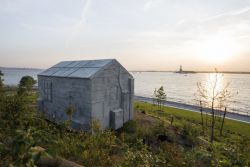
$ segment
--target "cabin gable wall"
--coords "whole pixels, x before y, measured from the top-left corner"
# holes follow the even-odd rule
[[[133,98],[134,92],[133,85],[134,81],[130,74],[118,63],[114,61],[100,72],[92,78],[91,83],[92,87],[91,91],[92,105],[92,117],[98,119],[103,128],[107,128],[112,125],[110,117],[111,112],[122,108],[123,116],[122,120],[123,124],[129,120],[133,119]],[[132,87],[130,86],[129,82],[132,82]]]

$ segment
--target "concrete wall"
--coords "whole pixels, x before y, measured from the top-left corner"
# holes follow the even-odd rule
[[[116,61],[112,61],[112,63],[108,65],[103,69],[98,72],[94,77],[90,79],[72,78],[54,77],[38,76],[38,82],[40,105],[40,110],[45,112],[49,117],[49,118],[58,122],[63,121],[69,119],[65,112],[68,107],[72,105],[77,109],[73,116],[73,124],[76,128],[80,128],[80,127],[84,129],[89,128],[90,122],[93,118],[99,121],[101,126],[103,129],[111,127],[113,124],[111,121],[111,111],[116,111],[121,108],[122,112],[122,118],[120,113],[114,115],[120,115],[115,120],[119,126],[114,125],[114,128],[119,127],[121,123],[127,122],[129,120],[133,119],[133,108],[134,86],[134,81],[132,76]],[[52,83],[52,102],[44,101],[44,82],[49,81]]]
[[[124,123],[129,120],[133,119],[133,106],[134,86],[134,81],[132,77],[118,62],[115,61],[109,65],[97,74],[91,81],[92,89],[91,88],[92,110],[92,117],[99,120],[103,128],[109,128],[112,124],[110,118],[110,112],[119,109],[123,109],[123,116],[121,121]]]
[[[91,103],[90,88],[91,90],[90,80],[86,79],[65,78],[55,77],[50,77],[38,76],[39,99],[41,99],[40,106],[40,110],[46,113],[50,119],[59,122],[64,121],[69,119],[66,113],[66,109],[70,106],[75,106],[76,111],[73,115],[72,121],[75,128],[82,128],[84,129],[89,127],[91,116]],[[52,84],[52,101],[45,101],[44,94],[44,82],[48,82],[49,80]]]

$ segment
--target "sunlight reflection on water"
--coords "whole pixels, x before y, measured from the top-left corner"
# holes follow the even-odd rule
[[[198,82],[197,85],[197,95],[196,99],[203,104],[203,107],[206,107],[211,108],[212,105],[214,109],[224,110],[224,107],[229,107],[230,103],[233,103],[231,102],[229,103],[230,98],[232,93],[228,90],[230,85],[230,83],[225,81],[224,79],[224,75],[219,73],[210,73],[212,74],[208,74],[206,80],[202,82]]]
[[[167,93],[167,100],[177,102],[195,105],[197,105],[197,100],[196,96],[197,92],[197,82],[206,83],[213,78],[213,74],[206,73],[186,74],[181,74],[170,72],[131,72],[135,79],[135,94],[139,96],[152,97],[154,89],[158,88],[162,85],[165,89]],[[232,94],[232,98],[230,98],[230,106],[229,108],[230,112],[236,112],[244,114],[250,115],[250,75],[242,74],[223,74],[223,80],[220,80],[217,88],[215,89],[219,90],[228,83],[230,83],[229,90]],[[208,88],[212,86],[207,85]]]
[[[135,94],[139,96],[152,97],[153,92],[155,88],[158,88],[163,85],[167,93],[167,100],[177,102],[197,105],[196,97],[195,94],[197,94],[197,82],[207,83],[209,77],[209,73],[184,74],[180,74],[169,72],[131,72],[135,79]],[[223,80],[219,81],[219,85],[217,89],[219,90],[221,86],[229,82],[230,83],[229,90],[234,94],[230,100],[230,112],[238,112],[250,115],[250,75],[242,74],[223,74]],[[43,70],[35,70],[31,69],[29,70],[2,70],[4,74],[4,83],[7,85],[17,85],[20,80],[22,76],[28,75],[32,76],[37,80],[37,74]]]

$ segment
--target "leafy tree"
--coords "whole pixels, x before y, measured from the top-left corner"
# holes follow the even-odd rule
[[[200,82],[197,83],[198,93],[198,101],[200,102],[201,110],[202,126],[204,126],[203,119],[203,114],[202,109],[203,107],[208,108],[211,110],[211,125],[207,125],[207,119],[206,122],[206,126],[211,127],[210,142],[214,142],[214,134],[216,122],[219,123],[220,119],[216,119],[223,117],[223,120],[221,124],[221,132],[223,127],[224,121],[227,112],[226,108],[223,115],[220,113],[224,112],[221,110],[228,106],[229,102],[229,98],[231,97],[231,93],[228,89],[228,88],[230,84],[228,83],[227,82],[224,86],[223,83],[223,75],[219,74],[215,69],[215,73],[211,75],[210,76],[209,80],[204,84]]]
[[[155,89],[154,93],[153,97],[154,95],[154,104],[156,102],[158,107],[161,108],[162,108],[162,107],[164,103],[165,100],[166,102],[166,94],[164,89],[162,85],[158,90]]]
[[[71,129],[72,123],[72,119],[74,112],[75,114],[76,108],[73,104],[70,104],[69,107],[67,107],[65,112],[66,114],[69,118],[70,119],[66,121],[66,124],[69,124],[67,125],[68,129]]]
[[[26,93],[29,93],[32,89],[32,87],[36,84],[36,80],[34,80],[34,78],[30,76],[25,76],[21,78],[19,85],[18,91],[18,95],[22,95]]]
[[[71,104],[70,104],[68,108],[66,108],[66,113],[68,117],[69,115],[69,117],[72,122],[72,117],[76,110],[75,106]]]
[[[3,79],[2,78],[4,75],[0,69],[0,94],[3,90],[4,84],[3,83]]]

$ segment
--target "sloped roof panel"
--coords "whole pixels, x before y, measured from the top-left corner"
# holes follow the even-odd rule
[[[84,78],[89,78],[92,76],[113,60],[114,59],[106,59],[102,60],[92,60],[74,61],[64,61],[59,63],[48,69],[44,71],[37,75],[46,76],[65,77]]]
[[[107,60],[103,60],[101,61],[97,60],[93,60],[88,62],[82,67],[99,67],[99,68],[104,66],[105,65],[109,62],[111,61]]]
[[[101,69],[99,68],[79,68],[78,70],[70,74],[69,77],[84,78],[88,78],[90,77],[98,71]]]
[[[63,77],[67,77],[68,76],[72,73],[78,70],[80,68],[73,68],[65,67],[60,70],[54,73],[53,76]]]
[[[79,64],[76,65],[76,67],[84,67],[84,65],[85,65],[90,61],[79,61]]]
[[[39,75],[50,76],[57,72],[58,71],[62,70],[60,69],[62,68],[52,67],[40,73]]]
[[[65,67],[70,64],[74,62],[72,61],[63,61],[61,62],[60,62],[57,64],[52,67]]]
[[[80,64],[80,61],[74,61],[70,63],[65,66],[66,67],[77,67],[78,64]]]

